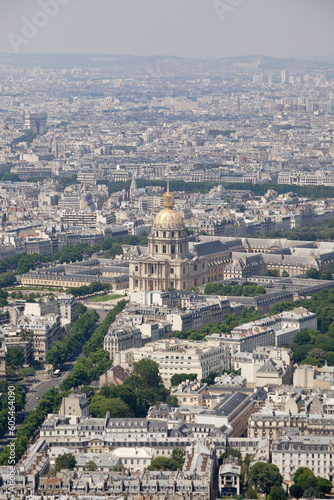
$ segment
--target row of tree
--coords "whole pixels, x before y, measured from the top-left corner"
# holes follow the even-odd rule
[[[83,347],[83,352],[87,358],[90,354],[95,352],[103,347],[103,340],[107,333],[110,326],[115,320],[118,314],[123,310],[127,303],[128,302],[124,299],[118,302],[108,313],[103,323],[96,328],[91,337],[85,344]]]
[[[51,388],[42,396],[41,400],[35,410],[29,413],[29,414],[25,419],[23,423],[16,433],[15,451],[16,464],[25,452],[29,444],[30,440],[36,431],[41,425],[49,413],[53,413],[59,411],[62,398],[62,396],[56,388]],[[8,465],[9,461],[10,451],[9,446],[6,446],[0,456],[0,465]]]
[[[88,310],[80,317],[79,317],[67,331],[65,336],[62,340],[54,342],[46,354],[46,362],[55,366],[60,366],[66,361],[70,353],[72,353],[78,345],[88,337],[99,317],[96,311],[92,310]]]
[[[97,292],[110,290],[113,286],[109,283],[103,283],[96,281],[92,281],[89,285],[85,285],[78,287],[72,287],[68,288],[66,293],[72,295],[76,297],[82,297],[93,294]]]
[[[225,284],[219,282],[215,283],[208,283],[205,288],[204,293],[206,295],[238,296],[252,297],[260,295],[266,294],[266,290],[264,287],[253,284],[247,283],[239,284],[233,282],[227,285],[223,285]]]
[[[332,272],[328,271],[319,272],[316,268],[311,268],[305,273],[306,278],[314,279],[329,280],[333,280]]]
[[[315,221],[307,226],[299,227],[287,230],[284,231],[284,236],[290,240],[313,241],[325,240],[330,241],[334,241],[334,217],[320,223]],[[251,236],[253,237],[260,238],[266,237],[269,238],[282,238],[282,232],[278,231],[269,231],[264,234],[257,233]],[[318,199],[318,194],[314,191],[314,199]],[[334,188],[330,187],[329,189],[334,192]],[[317,189],[322,187],[313,188],[313,189]],[[312,190],[311,186],[309,186],[310,190]],[[295,192],[295,186],[294,189]]]
[[[17,462],[25,452],[33,435],[41,425],[48,413],[55,413],[59,411],[60,406],[63,396],[67,396],[70,389],[78,387],[81,385],[88,384],[95,380],[97,380],[102,373],[111,366],[108,352],[101,350],[89,355],[88,359],[80,358],[77,360],[71,373],[62,383],[60,389],[64,392],[60,392],[57,388],[51,388],[42,396],[41,400],[37,406],[25,419],[22,425],[17,432],[16,439],[15,457]],[[10,452],[8,445],[0,455],[0,465],[7,465]],[[23,404],[16,409],[18,411],[24,408],[24,400]],[[84,308],[80,311],[85,316]],[[77,320],[79,322],[81,318]]]
[[[3,380],[0,383],[0,391],[2,394],[0,401],[0,438],[7,432],[8,428],[8,387],[9,385],[7,381]],[[22,390],[22,389],[19,385],[15,385],[15,399],[14,404],[15,408],[15,412],[19,412],[24,408],[25,404],[26,397]]]
[[[220,182],[219,184],[229,190],[251,190],[257,196],[263,196],[269,189],[275,191],[279,194],[284,194],[292,191],[301,196],[315,199],[334,198],[334,187],[330,186],[301,186],[281,185],[271,183],[259,184],[232,182]],[[212,187],[217,186],[217,182],[189,182],[170,180],[170,187],[171,191],[197,192],[201,192],[205,193],[209,192]],[[123,189],[129,189],[131,180],[124,182],[97,181],[99,183],[108,185],[109,194],[120,191]],[[166,181],[150,180],[150,185],[166,187]],[[137,185],[139,187],[146,187],[148,181],[145,179],[136,179]]]
[[[52,261],[52,257],[47,257],[37,254],[31,254],[23,253],[18,255],[17,255],[3,259],[0,264],[0,276],[1,274],[3,279],[7,284],[1,286],[9,286],[17,281],[16,280],[14,272],[17,274],[23,274],[34,268],[36,264],[48,262]]]
[[[70,374],[65,378],[60,387],[64,391],[84,385],[88,385],[95,380],[96,380],[108,369],[109,369],[112,363],[108,352],[103,350],[99,350],[96,352],[91,352],[87,358],[80,357],[76,362]]]

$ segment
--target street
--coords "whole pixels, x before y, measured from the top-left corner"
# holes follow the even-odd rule
[[[33,385],[29,388],[27,384],[24,384],[29,390],[26,395],[26,406],[24,412],[26,415],[35,409],[43,395],[46,392],[53,387],[59,387],[63,380],[68,376],[72,369],[74,365],[76,360],[81,356],[83,356],[82,351],[82,346],[78,346],[72,355],[74,360],[68,361],[61,367],[61,372],[59,377],[55,378],[51,378],[40,383],[36,385]],[[99,319],[97,323],[97,326],[103,322],[107,315],[109,311],[112,307],[107,308],[98,306],[97,307],[93,307],[99,315]],[[38,400],[35,398],[39,398]]]
[[[26,395],[26,404],[25,408],[24,413],[28,414],[35,409],[44,393],[48,391],[51,387],[59,387],[62,382],[67,376],[72,369],[75,361],[71,362],[68,362],[63,365],[60,376],[56,378],[52,378],[38,384],[37,387],[31,389]],[[35,398],[39,398],[38,400]]]

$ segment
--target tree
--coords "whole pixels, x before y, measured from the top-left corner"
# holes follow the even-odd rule
[[[139,360],[141,361],[134,363],[134,367],[133,374],[140,378],[141,381],[146,387],[153,388],[160,386],[162,384],[162,380],[159,374],[159,364],[147,358]]]
[[[330,493],[332,489],[332,483],[328,479],[317,476],[316,481],[317,479],[317,485],[316,490],[320,492],[322,496]]]
[[[64,348],[64,342],[59,341],[55,341],[46,354],[46,361],[48,364],[52,364],[54,366],[58,366],[62,365],[65,361],[67,357],[67,353],[65,349]]]
[[[182,373],[180,374],[174,374],[171,378],[171,386],[176,386],[185,381],[186,380],[194,381],[197,377],[197,374],[188,374]]]
[[[246,499],[258,499],[258,495],[256,489],[249,486],[246,491],[245,496]]]
[[[148,466],[148,470],[153,471],[165,470],[166,471],[176,471],[178,468],[177,464],[172,458],[162,457],[157,457],[152,460],[150,465]]]
[[[134,415],[130,408],[122,399],[118,398],[106,398],[103,396],[97,395],[92,397],[92,401],[89,407],[91,413],[93,417],[100,418],[104,418],[109,410],[111,418],[125,418],[134,417]]]
[[[95,389],[93,387],[89,386],[83,386],[80,391],[82,394],[86,394],[85,395],[89,402],[92,398],[95,394]]]
[[[242,456],[241,451],[236,448],[229,448],[220,456],[220,460],[223,462],[227,458],[231,456],[231,457],[238,458],[240,462],[242,458]]]
[[[296,498],[297,500],[303,496],[303,488],[298,484],[292,484],[289,489],[290,495]]]
[[[289,277],[289,273],[285,270],[283,271],[281,276],[284,277]]]
[[[202,384],[203,383],[207,383],[209,385],[213,385],[214,383],[215,378],[219,375],[218,374],[214,372],[212,372],[206,377],[201,379]]]
[[[316,361],[316,364],[323,364],[325,361],[327,356],[325,351],[319,348],[312,348],[308,353],[307,359],[304,361],[306,362],[308,358]]]
[[[312,337],[316,337],[320,333],[318,331],[312,330],[303,329],[298,332],[295,336],[292,343],[300,345],[305,345],[311,343]],[[315,332],[315,336],[314,334],[313,332]]]
[[[16,283],[17,280],[15,274],[10,272],[7,272],[0,275],[0,287],[5,287],[10,286]]]
[[[85,465],[85,470],[88,471],[96,471],[98,468],[95,462],[92,461],[88,461]]]
[[[282,486],[273,486],[270,491],[270,493],[267,499],[270,498],[270,500],[286,500],[286,493]]]
[[[170,396],[167,396],[166,402],[171,408],[180,406],[179,405],[178,402],[178,400],[177,396],[172,395],[168,395]]]
[[[314,498],[316,496],[316,492],[315,492],[314,488],[310,487],[306,489],[305,489],[303,493],[303,497],[306,498]]]
[[[55,461],[55,469],[57,472],[63,469],[68,469],[72,470],[75,468],[76,464],[76,460],[73,454],[72,453],[69,453],[58,456]]]
[[[305,274],[306,278],[313,279],[319,279],[319,271],[315,268],[310,268]]]
[[[325,271],[320,274],[319,279],[324,280],[333,280],[333,277],[332,272],[328,271]]]
[[[8,350],[7,359],[7,365],[14,369],[22,367],[25,361],[25,359],[24,355],[22,351],[16,348],[12,348]]]
[[[277,466],[273,464],[270,464],[262,462],[258,462],[253,465],[249,472],[248,481],[249,485],[253,486],[264,493],[269,494],[272,487],[275,486],[281,486],[283,481],[282,477]]]
[[[27,368],[22,368],[19,372],[19,376],[24,377],[31,376],[35,375],[35,369],[32,367],[25,367]]]
[[[186,454],[185,450],[184,450],[180,448],[175,448],[172,453],[172,458],[175,462],[177,464],[178,468],[182,468],[185,460],[185,456]]]
[[[278,277],[279,275],[278,270],[267,270],[264,274],[264,276],[274,277]]]

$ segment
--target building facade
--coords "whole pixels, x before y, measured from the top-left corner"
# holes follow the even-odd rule
[[[148,241],[148,253],[129,262],[129,287],[131,292],[166,290],[170,289],[183,290],[204,285],[211,281],[217,281],[223,279],[223,269],[229,261],[230,250],[221,242],[217,241],[195,245],[193,251],[189,252],[189,238],[181,214],[173,208],[173,200],[168,186],[164,202],[164,208],[156,215]]]

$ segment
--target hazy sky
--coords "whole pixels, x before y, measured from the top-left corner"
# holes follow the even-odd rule
[[[186,57],[211,58],[245,55],[267,55],[279,57],[332,57],[334,53],[334,0],[105,0],[0,0],[0,52],[34,53],[38,52],[69,53],[93,53],[147,55],[173,55]],[[48,14],[41,7],[43,3],[49,6]]]

